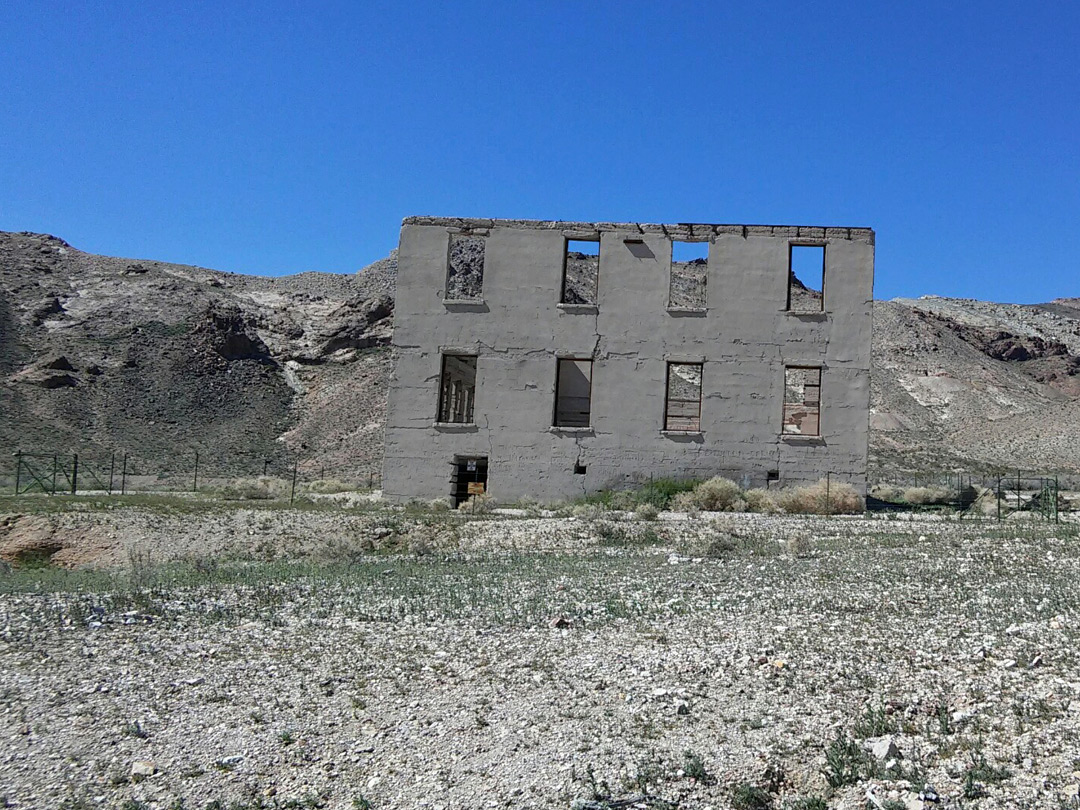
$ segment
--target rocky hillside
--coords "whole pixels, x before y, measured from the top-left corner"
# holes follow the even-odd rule
[[[875,303],[871,430],[872,465],[882,474],[901,469],[930,471],[955,467],[988,472],[1000,467],[1080,472],[1080,299],[1060,299],[1040,305],[1014,305],[927,296]]]
[[[277,278],[246,276],[160,262],[109,258],[84,253],[52,236],[0,232],[0,455],[25,450],[107,453],[114,450],[161,463],[199,451],[209,464],[248,472],[265,458],[277,463],[293,454],[328,477],[361,478],[380,466],[396,265],[394,254],[350,276],[313,273]],[[1010,305],[932,297],[876,302],[871,430],[873,477],[956,468],[987,472],[999,467],[1080,472],[1080,298],[1063,298],[1043,305]]]
[[[159,467],[176,456],[189,457],[198,449],[210,469],[255,470],[264,460],[283,465],[288,451],[339,474],[377,470],[381,462],[382,426],[396,266],[395,254],[351,276],[313,273],[277,278],[246,276],[160,262],[103,257],[85,253],[52,236],[0,232],[0,452],[78,450],[88,455],[119,451]]]

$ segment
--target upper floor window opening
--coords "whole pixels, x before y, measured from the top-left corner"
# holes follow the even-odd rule
[[[482,299],[482,291],[485,259],[486,237],[480,233],[450,233],[449,240],[446,287],[446,299],[452,301],[474,301]]]
[[[669,307],[680,309],[706,309],[706,290],[709,246],[708,242],[694,242],[673,240],[669,285]]]
[[[826,245],[790,244],[789,251],[787,310],[798,313],[811,313],[824,311],[825,266]]]
[[[567,239],[565,243],[562,288],[560,302],[566,304],[597,305],[598,281],[600,262],[600,240]]]

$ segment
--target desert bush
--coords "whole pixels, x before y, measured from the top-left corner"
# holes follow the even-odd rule
[[[809,538],[803,534],[795,534],[786,538],[784,545],[788,553],[797,557],[803,557],[809,555],[812,549],[812,544]]]
[[[872,496],[882,501],[890,503],[900,503],[905,500],[904,489],[898,486],[890,484],[878,484],[871,488],[870,493]]]
[[[855,514],[863,511],[863,501],[853,486],[844,482],[828,482],[823,479],[812,485],[778,490],[774,497],[777,504],[784,512],[795,514]]]
[[[738,512],[746,511],[746,505],[741,488],[734,481],[718,476],[700,483],[692,491],[680,493],[674,498],[674,504],[685,512],[687,505],[703,511]]]
[[[679,494],[691,491],[701,482],[696,479],[677,479],[661,478],[647,481],[636,488],[623,490],[604,490],[590,494],[577,501],[577,505],[590,504],[598,505],[604,508],[632,511],[640,504],[648,503],[662,511],[671,508],[673,501]]]
[[[647,521],[656,521],[659,515],[659,509],[652,503],[645,502],[637,505],[635,513],[639,519]]]
[[[264,476],[260,476],[256,478],[243,478],[237,479],[222,488],[221,495],[225,500],[270,500],[287,497],[291,486],[283,480]]]
[[[571,514],[574,517],[592,521],[599,519],[605,514],[606,510],[604,506],[599,503],[581,503],[572,507]]]
[[[696,499],[692,491],[680,492],[672,499],[671,508],[676,511],[687,513],[694,516],[700,512]]]
[[[737,532],[721,532],[717,534],[708,534],[681,538],[677,544],[678,552],[693,557],[703,557],[713,559],[728,559],[740,557],[775,557],[781,553],[781,544],[772,538],[745,534]]]
[[[479,514],[487,513],[491,512],[495,505],[493,497],[487,493],[477,494],[472,496],[458,505],[458,511]]]
[[[954,494],[952,490],[941,486],[926,486],[922,487],[911,487],[904,490],[902,499],[907,503],[915,505],[933,505],[948,504],[953,500]]]
[[[673,499],[681,493],[692,491],[701,481],[694,479],[676,479],[662,478],[651,480],[643,485],[634,493],[638,503],[648,503],[662,510],[670,508]]]
[[[452,505],[450,499],[446,497],[438,497],[428,502],[429,511],[438,512],[448,511],[452,509]]]
[[[361,488],[336,479],[318,479],[305,483],[303,486],[304,491],[312,493],[323,494],[332,494],[359,490]]]
[[[746,511],[765,514],[778,512],[779,510],[770,493],[763,489],[755,488],[746,491],[741,495],[746,504]]]

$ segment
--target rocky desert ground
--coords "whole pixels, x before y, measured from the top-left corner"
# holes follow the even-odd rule
[[[0,797],[9,808],[209,808],[797,808],[1076,807],[1080,784],[1080,612],[1075,594],[1080,526],[1069,514],[1058,524],[1020,516],[1001,522],[940,513],[837,516],[624,512],[589,506],[551,512],[536,507],[478,514],[383,507],[374,501],[322,501],[299,508],[211,501],[23,498],[4,503],[6,541],[61,538],[64,550],[51,566],[4,567],[0,584]]]

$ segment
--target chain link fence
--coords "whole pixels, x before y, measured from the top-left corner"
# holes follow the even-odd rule
[[[167,459],[145,456],[132,452],[49,452],[19,449],[9,452],[0,451],[0,494],[16,495],[33,494],[103,494],[110,495],[199,493],[237,499],[295,500],[297,496],[310,493],[363,492],[377,490],[381,485],[380,475],[372,471],[370,464],[338,464],[281,453],[237,452],[222,453],[195,449],[177,453]]]

